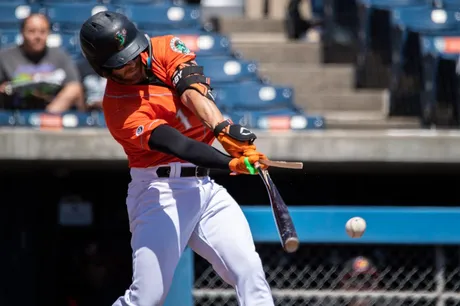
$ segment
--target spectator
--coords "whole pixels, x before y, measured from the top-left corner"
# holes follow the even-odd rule
[[[318,11],[321,11],[322,3],[317,0],[309,0],[310,5],[313,15],[320,15],[321,17],[314,16],[309,20],[304,19],[300,11],[300,5],[303,0],[289,0],[286,12],[285,27],[286,32],[289,39],[294,40],[298,40],[305,36],[309,30],[315,27],[320,26],[322,22],[320,19],[322,16]]]
[[[50,23],[43,14],[33,14],[23,20],[20,28],[23,39],[23,44],[0,51],[0,107],[11,109],[39,109],[54,113],[59,113],[74,108],[83,109],[83,93],[77,68],[71,57],[62,50],[58,48],[47,47],[47,41],[50,30]]]
[[[102,100],[104,95],[107,79],[101,77],[94,71],[85,58],[83,58],[78,60],[77,64],[81,78],[81,82],[83,86],[85,97],[85,104],[87,109],[92,110],[102,110]]]
[[[345,266],[340,284],[341,289],[351,291],[372,291],[379,288],[379,277],[377,269],[373,263],[368,258],[361,256],[359,256],[348,261]],[[368,306],[375,305],[374,301],[370,298],[366,297],[354,298],[345,305],[350,306]]]

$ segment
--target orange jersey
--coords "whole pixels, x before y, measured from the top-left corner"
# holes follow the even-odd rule
[[[173,88],[171,79],[177,67],[181,64],[195,59],[196,55],[183,48],[183,45],[177,45],[177,38],[171,35],[165,36],[151,38],[152,48],[152,71],[157,78],[168,86],[148,85],[122,85],[108,79],[103,102],[103,110],[108,130],[114,138],[123,148],[128,157],[129,167],[145,168],[182,160],[174,156],[149,149],[148,142],[152,131],[161,124],[167,124],[176,129],[186,136],[211,145],[214,140],[214,134],[204,126],[198,117],[191,112],[181,101]],[[145,64],[149,53],[144,52],[140,55]]]

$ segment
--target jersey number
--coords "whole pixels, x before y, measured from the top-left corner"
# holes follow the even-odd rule
[[[188,119],[182,111],[180,108],[177,112],[176,117],[177,118],[179,119],[184,126],[186,130],[190,129],[192,126],[189,121]]]

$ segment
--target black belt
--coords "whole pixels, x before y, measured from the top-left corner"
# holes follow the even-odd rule
[[[202,177],[209,176],[210,172],[210,168],[196,167],[181,167],[181,173],[180,177]],[[163,166],[165,167],[161,167],[157,168],[156,172],[158,177],[170,177],[171,169],[171,167],[167,166]]]

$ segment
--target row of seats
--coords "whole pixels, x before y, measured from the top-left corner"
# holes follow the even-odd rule
[[[123,4],[127,3],[136,4],[154,4],[152,5],[161,4],[170,4],[179,5],[184,3],[184,1],[178,0],[11,0],[7,1],[5,0],[1,0],[0,3],[5,3],[28,4],[43,4],[66,3],[100,3],[105,4],[109,3],[118,4]]]
[[[228,37],[215,33],[201,32],[197,31],[193,32],[184,30],[173,30],[169,31],[148,31],[145,33],[152,37],[155,36],[160,36],[169,34],[177,36],[181,38],[191,51],[195,52],[201,56],[229,56],[233,54],[231,48],[230,42]],[[51,47],[59,47],[63,48],[71,55],[75,58],[79,58],[81,56],[81,52],[79,44],[79,32],[76,31],[67,33],[59,32],[53,32],[48,36],[47,45]],[[7,29],[5,30],[0,30],[0,48],[6,48],[21,43],[23,39],[19,29]]]
[[[126,14],[142,31],[151,36],[173,34],[183,40],[190,50],[196,53],[199,64],[205,66],[205,74],[210,77],[218,106],[231,119],[252,128],[277,129],[320,129],[325,127],[324,118],[317,116],[310,116],[296,106],[292,88],[269,83],[258,74],[258,63],[243,58],[233,51],[228,37],[215,32],[206,31],[202,26],[199,7],[194,5],[175,5],[168,1],[112,1],[108,4],[97,4],[87,1],[77,3],[65,1],[42,1],[46,3],[36,3],[25,5],[11,2],[7,3],[0,2],[0,48],[5,48],[22,42],[22,37],[18,31],[17,21],[34,12],[41,12],[48,16],[52,25],[52,33],[48,38],[47,45],[64,48],[76,60],[82,57],[79,42],[79,29],[83,21],[96,12],[107,10],[113,10]],[[39,120],[41,115],[34,112],[21,111],[21,112],[4,112],[0,124],[33,126],[42,127],[44,122],[62,122],[64,127],[96,126],[104,126],[101,120],[93,120],[94,114],[68,114],[60,120]],[[70,119],[74,115],[78,120]]]
[[[185,5],[179,6],[167,4],[159,4],[155,5],[143,4],[102,4],[66,2],[49,4],[36,4],[24,5],[8,2],[0,2],[0,29],[16,29],[18,22],[32,13],[42,13],[49,17],[53,31],[66,32],[72,32],[79,29],[82,22],[92,15],[98,12],[107,10],[119,12],[124,14],[134,21],[139,28],[146,31],[154,29],[159,30],[184,29],[194,30],[201,30],[202,26],[200,20],[200,11],[199,6],[191,5]]]
[[[356,52],[350,61],[355,65],[355,83],[357,88],[380,89],[387,89],[389,93],[390,116],[419,116],[423,125],[427,127],[440,124],[458,126],[460,122],[460,95],[458,91],[460,80],[455,71],[456,62],[460,55],[460,1],[456,0],[344,0],[348,3],[355,2],[354,9],[349,13],[350,17],[354,13],[357,24],[346,24],[335,21],[335,27],[325,28],[326,39],[330,41],[338,28],[359,34],[355,36],[349,34],[349,46]]]

